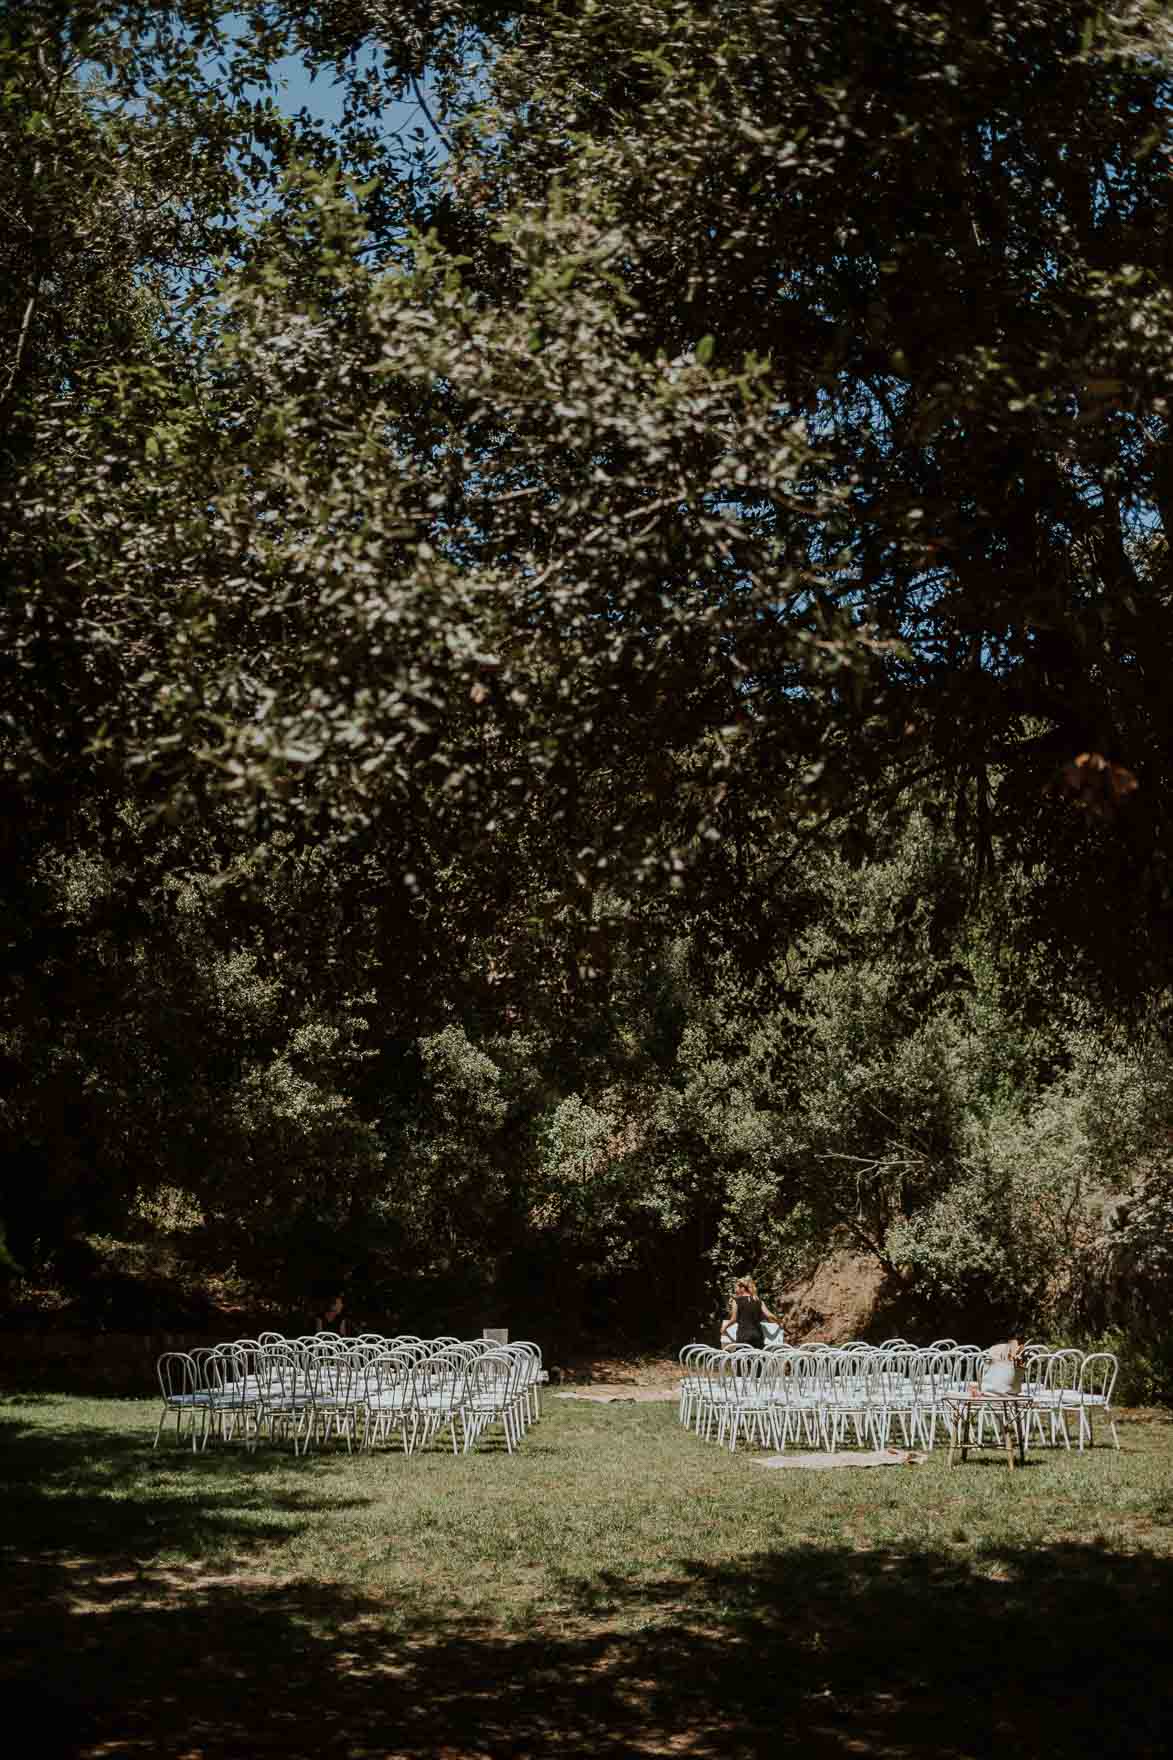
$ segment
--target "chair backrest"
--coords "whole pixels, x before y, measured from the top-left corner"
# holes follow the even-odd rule
[[[220,1379],[215,1367],[217,1360],[217,1346],[198,1346],[186,1353],[194,1365],[197,1379],[197,1389],[205,1391],[219,1389]]]
[[[350,1353],[340,1352],[332,1353],[318,1352],[309,1359],[304,1374],[308,1393],[313,1400],[346,1406],[350,1403],[356,1376],[361,1378],[362,1366]]]
[[[466,1361],[457,1350],[447,1349],[434,1353],[413,1367],[416,1397],[421,1403],[425,1402],[431,1409],[445,1414],[455,1409],[464,1395],[467,1376]]]
[[[877,1354],[864,1349],[844,1350],[835,1364],[830,1381],[832,1396],[841,1405],[871,1404],[878,1395],[880,1365],[882,1360]]]
[[[966,1389],[973,1382],[980,1383],[986,1363],[986,1350],[982,1347],[971,1345],[962,1345],[955,1348],[951,1354],[954,1362],[954,1377],[958,1389]]]
[[[962,1385],[960,1378],[960,1361],[955,1351],[932,1349],[927,1354],[924,1371],[924,1383],[931,1401],[935,1405],[944,1397],[958,1392]]]
[[[395,1343],[395,1351],[407,1354],[413,1362],[419,1363],[427,1359],[433,1353],[430,1346],[425,1340],[400,1340]]]
[[[809,1347],[797,1346],[789,1352],[789,1373],[792,1384],[792,1393],[808,1403],[815,1397],[819,1383],[821,1359],[817,1351]]]
[[[910,1399],[918,1403],[923,1400],[929,1391],[928,1378],[928,1365],[932,1354],[927,1350],[911,1350],[904,1361],[903,1373]]]
[[[717,1374],[717,1396],[722,1402],[732,1405],[742,1404],[756,1396],[762,1373],[767,1361],[765,1353],[753,1347],[740,1346],[721,1354]]]
[[[1052,1396],[1078,1391],[1084,1354],[1075,1348],[1056,1350],[1047,1362],[1043,1383],[1046,1393]]]
[[[538,1347],[526,1341],[518,1341],[502,1348],[519,1362],[520,1381],[526,1385],[532,1385],[538,1378],[541,1368],[541,1354]]]
[[[266,1345],[257,1355],[256,1372],[262,1397],[291,1397],[297,1386],[300,1371],[301,1353],[292,1342]]]
[[[356,1367],[355,1399],[360,1403],[365,1401],[373,1405],[394,1400],[405,1405],[414,1404],[415,1386],[415,1366],[410,1358],[400,1353],[385,1353]]]
[[[1078,1391],[1081,1396],[1089,1396],[1110,1406],[1118,1371],[1118,1359],[1113,1353],[1096,1352],[1085,1357],[1080,1369]]]
[[[236,1341],[220,1343],[213,1348],[212,1354],[220,1366],[221,1374],[228,1380],[234,1379],[238,1372],[238,1366],[246,1355],[249,1347]]]
[[[386,1349],[382,1343],[369,1340],[355,1340],[348,1354],[355,1365],[360,1365],[377,1360],[381,1356],[386,1355]]]
[[[405,1375],[414,1370],[415,1360],[409,1352],[395,1350],[381,1352],[375,1355],[369,1366],[394,1371],[400,1371]]]
[[[191,1353],[166,1352],[157,1359],[157,1374],[163,1399],[167,1403],[190,1401],[207,1392],[207,1384],[202,1375],[200,1366],[194,1359]]]
[[[714,1399],[726,1405],[734,1400],[739,1377],[740,1363],[744,1358],[739,1359],[735,1347],[723,1352],[713,1368],[711,1388]]]
[[[220,1381],[218,1392],[221,1400],[229,1400],[242,1407],[254,1403],[259,1389],[258,1362],[260,1351],[258,1346],[246,1347],[234,1344],[217,1353],[217,1364]]]
[[[517,1391],[521,1370],[521,1359],[510,1355],[505,1350],[494,1350],[474,1358],[467,1366],[467,1384],[474,1397],[502,1402],[511,1398]]]
[[[703,1399],[711,1405],[718,1398],[718,1382],[721,1366],[726,1359],[727,1353],[723,1348],[709,1346],[697,1356],[696,1371],[701,1386]]]
[[[432,1352],[419,1365],[422,1370],[429,1370],[434,1364],[443,1367],[462,1364],[464,1360],[460,1344],[446,1346],[441,1350]]]
[[[787,1404],[791,1377],[791,1365],[790,1354],[782,1347],[765,1352],[761,1372],[760,1385],[764,1395],[773,1403]]]

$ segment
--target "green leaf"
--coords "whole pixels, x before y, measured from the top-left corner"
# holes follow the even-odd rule
[[[697,364],[704,366],[709,364],[713,356],[715,348],[715,337],[711,334],[706,334],[697,344],[694,353]]]

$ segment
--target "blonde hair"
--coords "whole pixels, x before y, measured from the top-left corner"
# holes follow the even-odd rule
[[[748,1293],[751,1298],[757,1299],[758,1293],[754,1279],[750,1276],[742,1276],[735,1279],[734,1293]]]

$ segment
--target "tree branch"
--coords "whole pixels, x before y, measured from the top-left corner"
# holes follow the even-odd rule
[[[433,115],[424,97],[415,75],[411,74],[410,82],[418,105],[438,139],[444,144],[450,153],[455,154],[455,148],[451,140],[440,126]]]
[[[0,394],[0,429],[5,425],[11,405],[14,401],[32,321],[36,308],[44,273],[43,269],[38,271],[32,290],[26,302],[17,338],[14,357],[3,390]]]

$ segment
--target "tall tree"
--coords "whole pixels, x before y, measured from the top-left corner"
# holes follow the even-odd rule
[[[578,1024],[615,995],[622,948],[655,943],[674,904],[767,974],[818,890],[796,851],[824,836],[861,856],[926,789],[982,864],[1012,841],[1052,876],[1030,926],[1153,985],[1166,977],[1168,712],[1168,30],[1160,7],[1089,16],[1075,3],[951,7],[816,0],[799,15],[760,3],[445,9],[253,6],[239,20],[215,3],[74,5],[37,0],[5,21],[3,126],[10,151],[0,507],[9,530],[0,607],[7,679],[0,752],[17,976],[11,1031],[44,1034],[37,987],[68,969],[66,919],[46,878],[63,838],[117,852],[129,798],[140,843],[119,885],[154,948],[167,931],[148,857],[224,876],[247,869],[245,917],[287,853],[331,866],[331,882],[248,934],[271,946],[316,896],[356,929],[388,995],[378,1024],[387,1041],[433,1040],[460,1014],[487,1031],[538,1005]],[[295,42],[344,80],[344,122],[335,134],[281,116],[256,90]],[[432,117],[430,140],[402,152],[380,134],[382,102],[411,91]],[[275,1067],[308,1018],[291,1003],[277,1032],[255,1027],[253,1071]],[[332,931],[306,963],[332,998],[360,993],[327,975],[345,936]],[[591,1143],[610,1115],[563,1120],[549,1140]],[[375,1116],[376,1083],[344,1078]],[[359,52],[384,31],[378,69]]]

